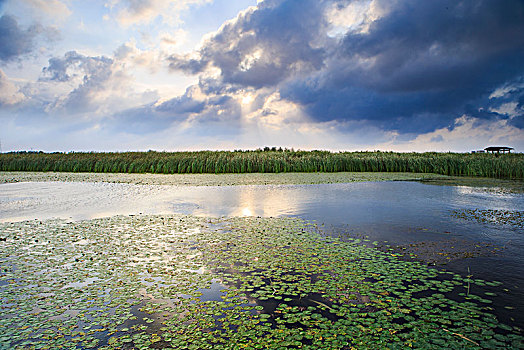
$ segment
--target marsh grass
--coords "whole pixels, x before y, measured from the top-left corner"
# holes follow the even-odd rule
[[[344,152],[336,153],[325,151],[259,151],[233,151],[162,152],[86,153],[63,153],[15,152],[0,154],[0,171],[45,171],[68,172],[126,173],[187,174],[205,173],[270,173],[293,172],[397,172],[430,173],[460,176],[475,176],[495,178],[524,178],[524,154],[495,155],[491,154],[440,153],[433,152],[419,153],[368,152]]]

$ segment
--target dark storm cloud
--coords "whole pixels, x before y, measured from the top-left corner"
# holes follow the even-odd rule
[[[524,0],[432,0],[428,1],[406,0],[387,2],[388,12],[369,26],[369,30],[363,32],[349,31],[339,39],[329,37],[326,10],[334,5],[343,9],[350,1],[321,1],[275,0],[261,2],[256,10],[247,12],[226,25],[203,45],[196,58],[174,56],[170,57],[170,66],[193,74],[202,72],[209,67],[220,68],[220,78],[208,83],[212,90],[271,87],[280,91],[282,97],[303,106],[312,118],[319,121],[336,120],[364,120],[385,129],[392,129],[408,133],[426,132],[453,124],[453,120],[465,113],[478,118],[489,119],[505,117],[488,111],[495,101],[489,99],[490,94],[499,87],[524,75]],[[513,94],[512,98],[521,99],[520,95]]]
[[[174,55],[169,57],[169,67],[174,70],[180,70],[190,74],[194,74],[201,73],[208,65],[210,62],[202,58],[203,59],[195,59],[191,58],[187,55]]]
[[[388,15],[372,24],[368,33],[348,33],[337,48],[335,58],[329,69],[317,77],[294,82],[283,88],[283,96],[306,106],[309,112],[318,120],[343,119],[367,119],[382,127],[409,132],[426,132],[450,123],[453,119],[465,113],[484,118],[493,118],[493,114],[486,115],[478,112],[479,107],[487,106],[489,94],[506,81],[524,73],[524,1],[403,1]]]
[[[402,2],[387,16],[373,23],[368,34],[347,34],[339,49],[339,54],[344,58],[373,58],[375,62],[369,71],[360,71],[370,86],[387,91],[422,91],[463,87],[473,87],[479,82],[498,83],[522,71],[522,59],[524,44],[524,3],[520,0],[471,0],[467,1],[445,0],[423,2],[411,0]]]
[[[185,56],[173,56],[169,58],[171,68],[185,71],[192,74],[201,72],[211,65],[220,69],[222,82],[255,87],[273,86],[296,72],[312,71],[321,69],[325,53],[322,48],[315,47],[315,42],[321,39],[318,35],[325,24],[322,15],[322,1],[312,0],[269,1],[259,3],[257,10],[244,12],[235,21],[225,24],[203,47],[199,52],[200,58],[196,59]]]
[[[4,62],[16,59],[20,56],[29,53],[33,50],[35,38],[45,30],[41,25],[33,25],[25,29],[20,27],[16,19],[9,15],[4,15],[0,17],[0,61]],[[0,7],[2,6],[2,2],[0,2]]]

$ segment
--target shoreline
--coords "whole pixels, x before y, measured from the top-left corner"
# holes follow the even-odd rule
[[[460,186],[480,188],[487,192],[504,194],[513,193],[524,193],[524,180],[497,179],[481,177],[467,177],[451,176],[428,173],[413,173],[401,172],[397,173],[385,172],[338,172],[286,173],[244,173],[238,174],[234,173],[222,174],[161,174],[139,173],[83,173],[61,172],[22,172],[0,171],[0,184],[27,182],[79,182],[102,183],[117,183],[143,185],[192,186],[237,186],[260,185],[299,185],[332,184],[363,182],[403,181],[416,181],[427,185],[450,186]]]
[[[58,181],[67,182],[97,182],[154,185],[195,186],[229,186],[252,185],[292,185],[315,184],[344,183],[372,181],[437,181],[441,179],[449,179],[449,176],[423,173],[397,173],[375,172],[344,172],[328,173],[324,172],[304,173],[249,173],[235,174],[231,173],[225,174],[157,174],[127,173],[82,173],[60,172],[20,172],[0,172],[0,184],[7,183],[30,182],[54,182]]]

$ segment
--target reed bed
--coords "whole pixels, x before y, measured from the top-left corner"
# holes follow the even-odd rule
[[[293,172],[397,172],[430,173],[457,176],[474,176],[495,178],[524,179],[524,153],[498,155],[490,154],[444,153],[431,152],[423,153],[365,152],[296,151],[290,150],[246,151],[148,152],[99,153],[89,152],[50,153],[36,152],[13,152],[0,154],[0,171],[43,171],[66,172],[184,174],[189,173],[270,173]]]

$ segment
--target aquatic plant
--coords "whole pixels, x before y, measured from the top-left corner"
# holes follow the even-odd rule
[[[167,216],[122,216],[78,222],[54,220],[0,224],[1,245],[0,256],[0,347],[28,349],[83,348],[116,349],[129,348],[219,349],[264,348],[340,349],[415,348],[449,349],[522,348],[521,328],[499,322],[489,309],[496,290],[504,290],[500,282],[484,281],[432,268],[390,252],[363,245],[357,240],[347,242],[321,234],[313,224],[294,218],[211,218],[171,215]],[[481,294],[479,286],[491,286],[492,291]]]
[[[314,173],[282,173],[202,174],[168,174],[106,173],[77,173],[55,172],[26,172],[12,171],[4,172],[0,171],[0,183],[35,182],[55,181],[68,182],[91,182],[124,183],[147,185],[203,186],[266,185],[307,184],[348,183],[352,182],[379,181],[407,181],[448,179],[447,176],[432,174],[410,173],[358,172]],[[503,181],[498,179],[494,181]]]
[[[450,214],[454,217],[470,221],[474,221],[487,224],[506,225],[521,229],[524,229],[524,211],[514,210],[490,209],[461,209],[459,210],[453,210]]]
[[[161,173],[165,174],[186,173],[268,173],[291,172],[407,172],[465,176],[476,176],[496,178],[524,178],[524,154],[508,154],[501,156],[489,154],[441,153],[432,152],[422,153],[365,152],[291,151],[277,151],[234,151],[164,152],[85,153],[70,152],[64,153],[13,152],[0,154],[0,171],[43,171],[121,173]]]

